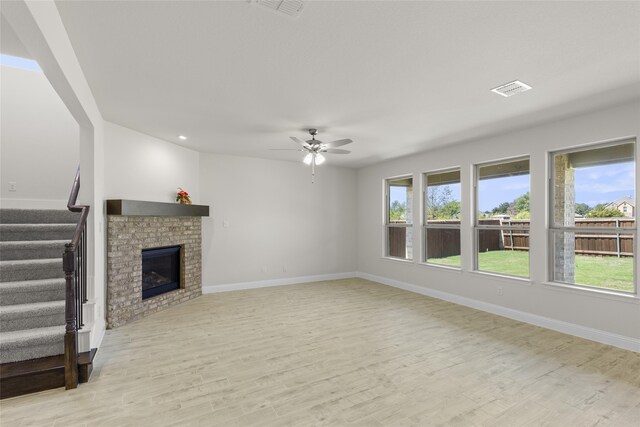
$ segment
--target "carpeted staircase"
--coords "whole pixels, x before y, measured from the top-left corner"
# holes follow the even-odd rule
[[[62,210],[38,210],[0,209],[0,360],[2,364],[62,354],[65,318],[65,284],[62,266],[62,254],[64,250],[64,244],[70,241],[78,220],[78,214]]]

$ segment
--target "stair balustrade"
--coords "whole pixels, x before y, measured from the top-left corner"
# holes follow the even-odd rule
[[[63,268],[65,275],[65,328],[64,347],[65,369],[65,389],[72,389],[78,386],[78,347],[77,342],[78,330],[83,327],[82,310],[83,305],[87,300],[87,261],[86,252],[87,248],[86,225],[90,207],[86,205],[76,205],[78,195],[80,187],[80,168],[78,168],[71,191],[67,207],[71,212],[80,212],[80,217],[71,241],[65,244],[65,251],[63,255]]]

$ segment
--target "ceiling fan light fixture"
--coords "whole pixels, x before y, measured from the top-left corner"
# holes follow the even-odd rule
[[[308,165],[312,165],[311,164],[313,160],[313,155],[312,153],[308,153],[304,158],[303,160],[304,164]]]
[[[343,139],[325,143],[322,141],[314,139],[318,132],[317,129],[313,129],[308,129],[309,133],[312,137],[310,140],[304,141],[297,137],[291,137],[289,138],[299,145],[297,149],[272,149],[275,150],[286,150],[306,152],[303,161],[304,165],[311,166],[312,178],[312,183],[314,182],[315,172],[315,167],[325,163],[326,157],[320,153],[341,154],[349,154],[351,151],[335,148],[354,142],[350,139]]]

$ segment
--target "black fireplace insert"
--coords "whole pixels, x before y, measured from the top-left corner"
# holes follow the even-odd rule
[[[142,300],[181,288],[180,287],[180,270],[181,258],[180,254],[181,246],[166,247],[145,249],[142,250]]]

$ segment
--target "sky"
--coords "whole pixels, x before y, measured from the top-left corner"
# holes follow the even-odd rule
[[[503,177],[490,179],[480,180],[478,186],[478,210],[482,212],[491,211],[502,203],[507,202],[511,202],[520,196],[530,191],[530,175],[518,175],[516,176]]]
[[[626,196],[631,196],[635,201],[635,179],[633,162],[622,163],[580,168],[575,170],[575,181],[576,203],[585,203],[592,207],[598,204],[611,202]],[[479,211],[490,211],[503,202],[511,202],[528,191],[530,187],[530,175],[525,175],[489,179],[480,181],[478,188]],[[406,189],[402,187],[392,187],[390,192],[391,204],[395,200],[406,203]],[[452,189],[452,198],[460,201],[460,184],[448,186]]]
[[[27,70],[40,72],[42,71],[37,62],[33,60],[8,55],[4,54],[0,54],[0,65],[5,66]]]
[[[633,162],[615,164],[576,169],[575,177],[576,203],[585,203],[592,207],[597,204],[611,202],[626,196],[631,196],[635,201],[635,192],[634,188],[635,180]]]

